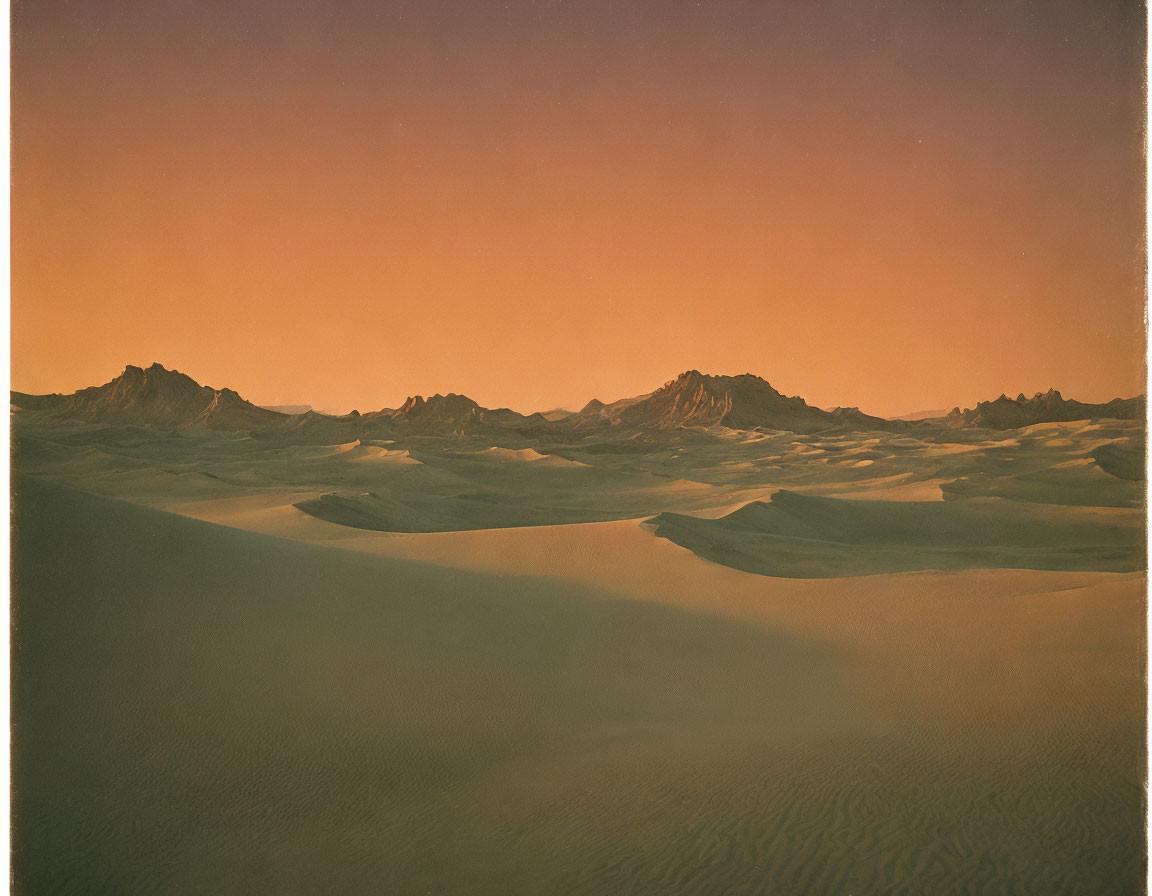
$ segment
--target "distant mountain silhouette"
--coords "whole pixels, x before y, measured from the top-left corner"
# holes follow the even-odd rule
[[[415,435],[499,436],[512,433],[529,439],[618,433],[648,440],[686,428],[772,429],[808,433],[839,429],[888,430],[925,426],[1015,428],[1036,423],[1098,418],[1144,419],[1145,396],[1093,405],[1065,399],[1054,390],[1031,397],[1001,398],[930,420],[907,422],[868,415],[855,408],[820,409],[797,397],[785,396],[756,375],[712,376],[691,369],[651,393],[606,403],[593,398],[579,413],[520,414],[507,408],[488,409],[463,394],[411,396],[399,408],[335,416],[295,407],[289,414],[251,404],[231,389],[206,387],[184,374],[155,363],[146,369],[130,365],[113,381],[69,394],[33,395],[12,391],[11,404],[47,420],[61,418],[113,424],[170,427],[201,426],[213,429],[247,432],[259,438],[286,443],[332,444],[362,438],[375,439]]]
[[[393,430],[423,434],[477,434],[498,430],[518,430],[536,423],[548,423],[541,413],[525,416],[506,408],[488,409],[465,395],[450,393],[446,395],[437,394],[430,397],[410,396],[399,409],[381,411],[365,415],[365,420],[377,426],[390,425]]]
[[[262,408],[268,410],[287,415],[302,415],[314,409],[310,405],[261,405]]]
[[[748,374],[732,377],[706,375],[692,369],[652,393],[606,403],[593,399],[579,413],[522,415],[507,408],[489,409],[463,394],[411,396],[399,408],[335,416],[300,407],[284,408],[288,413],[252,405],[232,390],[203,386],[185,374],[154,364],[146,370],[131,365],[112,382],[68,395],[38,396],[12,392],[12,405],[49,416],[120,424],[176,427],[198,425],[218,429],[246,431],[270,440],[306,443],[328,443],[402,435],[482,435],[512,432],[529,437],[606,428],[643,431],[668,431],[686,427],[770,428],[806,432],[839,427],[886,428],[889,422],[848,407],[826,411],[810,406],[799,397],[786,397],[761,378]]]
[[[835,407],[829,412],[838,426],[865,429],[902,429],[905,421],[899,420],[893,420],[866,414],[856,407]]]
[[[47,412],[49,415],[95,422],[173,427],[199,425],[214,429],[243,430],[272,425],[284,419],[284,415],[253,405],[230,389],[216,389],[201,385],[189,376],[156,363],[145,369],[129,364],[120,376],[101,386],[90,387],[67,395],[30,396],[19,393],[12,393],[12,403],[19,407]]]
[[[581,428],[595,427],[607,423],[618,421],[620,413],[627,408],[640,403],[652,397],[656,393],[650,392],[641,395],[619,399],[610,403],[605,403],[595,398],[589,401],[579,413],[567,419],[568,423]]]
[[[441,423],[462,423],[483,410],[479,404],[466,396],[453,393],[445,395],[436,394],[427,399],[419,395],[410,397],[405,402],[392,416],[396,419],[402,419],[412,421],[427,421]]]
[[[898,415],[890,419],[908,421],[916,421],[943,418],[949,413],[947,407],[942,409],[924,410]]]
[[[1022,393],[1012,400],[1003,394],[998,399],[978,403],[974,409],[953,409],[942,421],[951,428],[965,427],[1011,429],[1042,423],[1094,419],[1143,419],[1146,414],[1146,398],[1142,395],[1127,399],[1115,399],[1107,403],[1093,404],[1066,399],[1054,388],[1045,393],[1037,393],[1029,399]]]
[[[362,416],[355,410],[346,415],[330,415],[310,410],[303,414],[291,416],[284,421],[258,431],[262,438],[289,444],[338,444],[350,442],[367,435]]]
[[[760,377],[750,374],[735,376],[710,376],[691,369],[647,396],[603,406],[597,413],[615,426],[665,430],[687,427],[707,427],[721,425],[737,429],[768,428],[801,432],[809,432],[847,425],[859,427],[887,427],[888,421],[867,415],[854,408],[838,408],[830,412],[808,405],[802,398],[785,396]]]

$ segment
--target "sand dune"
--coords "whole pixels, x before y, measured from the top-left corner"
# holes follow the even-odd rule
[[[851,500],[898,501],[924,502],[944,500],[941,488],[942,480],[930,480],[926,481],[913,481],[882,486],[867,482],[865,488],[831,492],[836,497]]]
[[[767,502],[753,502],[719,520],[670,513],[660,514],[651,521],[656,533],[712,561],[749,572],[788,577],[833,577],[924,569],[1006,568],[1132,571],[1144,568],[1143,515],[1134,511],[1030,505],[994,499],[964,502],[902,502],[860,501],[803,495],[781,489]]]
[[[1105,472],[1117,478],[1132,481],[1143,481],[1145,477],[1145,451],[1117,444],[1108,444],[1097,447],[1091,454],[1091,459]]]
[[[1141,882],[1141,576],[1020,571],[824,580],[771,579],[714,566],[630,522],[424,535],[380,535],[297,518],[414,557],[440,543],[455,568],[327,549],[206,524],[26,480],[17,493],[15,674],[17,814],[15,876],[25,892],[382,892],[554,893],[1137,892]]]
[[[1077,504],[1087,506],[1128,508],[1142,507],[1144,499],[1143,483],[1114,476],[1095,465],[1074,466],[1054,465],[1037,470],[1016,472],[974,472],[941,485],[946,498],[1000,497],[1022,502],[1062,505]]]
[[[806,435],[690,432],[672,442],[584,439],[487,454],[491,435],[305,446],[198,430],[177,433],[87,424],[54,427],[16,419],[16,471],[180,513],[182,517],[18,478],[15,661],[18,892],[699,893],[1132,893],[1142,883],[1143,575],[1140,569],[1143,488],[1139,475],[1145,437],[1138,421],[1065,424],[993,438],[984,430]],[[686,548],[644,524],[655,516]]]
[[[522,462],[543,464],[549,466],[570,467],[583,467],[587,465],[577,461],[570,460],[550,454],[543,454],[532,448],[512,449],[494,446],[484,450],[479,454],[492,459],[507,462]]]
[[[985,431],[919,430],[915,434],[871,433],[807,436],[790,433],[756,433],[753,442],[719,440],[703,432],[668,443],[540,443],[528,448],[494,448],[488,439],[405,437],[401,442],[356,441],[328,446],[283,446],[276,442],[208,432],[165,433],[129,427],[49,426],[32,420],[17,424],[15,432],[19,469],[64,480],[79,487],[150,504],[232,498],[247,495],[284,495],[287,503],[375,493],[419,512],[426,528],[442,531],[523,525],[564,524],[655,515],[665,511],[704,516],[781,488],[803,494],[890,501],[956,501],[1000,497],[1019,502],[1139,508],[1143,501],[1143,431],[1136,421],[1104,421],[1090,426],[1057,423],[1043,430],[1024,430],[992,440]],[[392,516],[374,507],[343,518],[381,530],[390,529]],[[690,488],[668,486],[677,482],[701,483]],[[1068,464],[1090,457],[1093,464]]]
[[[390,449],[376,445],[360,445],[344,455],[352,461],[370,463],[385,463],[400,466],[420,465],[421,461],[413,457],[407,449]]]
[[[547,456],[531,448],[513,449],[494,446],[479,453],[495,460],[529,462],[542,460]]]

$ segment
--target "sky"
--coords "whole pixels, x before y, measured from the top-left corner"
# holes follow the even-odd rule
[[[462,391],[486,406],[532,411],[646,393],[688,368],[716,374],[754,373],[818,406],[845,405],[887,416],[1054,388],[1091,402],[1144,392],[1144,10],[1137,2],[987,0],[508,0],[201,0],[15,0],[12,15],[12,388],[26,392],[67,391],[112,380],[126,365],[160,363],[263,404],[303,403],[330,410],[395,408],[407,395]]]

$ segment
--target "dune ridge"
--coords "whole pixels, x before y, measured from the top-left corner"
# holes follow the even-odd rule
[[[855,501],[837,497],[810,496],[779,489],[767,502],[753,501],[716,520],[665,512],[649,522],[657,534],[689,549],[707,559],[745,571],[768,575],[804,577],[848,576],[927,569],[1012,568],[1132,572],[1144,568],[1144,520],[1138,511],[1030,505],[993,498],[964,502],[923,502]]]

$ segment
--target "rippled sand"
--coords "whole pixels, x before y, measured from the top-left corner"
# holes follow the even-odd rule
[[[711,564],[631,522],[419,535],[387,535],[332,526],[277,502],[206,502],[183,511],[259,532],[228,528],[26,480],[17,493],[14,776],[16,785],[14,863],[19,892],[102,893],[1137,893],[1143,888],[1143,574],[1015,570],[901,574],[821,580],[772,579]]]

